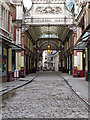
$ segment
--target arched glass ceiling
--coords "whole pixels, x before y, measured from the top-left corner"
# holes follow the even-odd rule
[[[58,36],[50,34],[45,34],[40,37],[41,38],[60,38]]]

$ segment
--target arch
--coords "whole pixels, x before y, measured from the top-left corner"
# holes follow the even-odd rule
[[[51,42],[46,42],[44,43],[40,46],[40,50],[45,44],[53,44],[57,49],[58,47],[55,43]]]
[[[63,43],[62,40],[61,40],[58,38],[39,38],[41,39],[37,39],[36,42],[36,43],[44,39],[55,39],[62,43]]]

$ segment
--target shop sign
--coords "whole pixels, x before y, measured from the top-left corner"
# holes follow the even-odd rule
[[[39,19],[41,18],[32,18],[34,19],[29,18],[27,19],[26,17],[25,22],[25,23],[32,24],[49,24],[47,23],[52,24],[50,23],[55,24],[72,24],[73,23],[73,19],[72,18],[68,18],[67,17],[66,22],[64,18],[55,19],[49,18],[50,19],[45,18]]]

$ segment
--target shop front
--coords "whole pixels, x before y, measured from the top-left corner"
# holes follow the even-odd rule
[[[4,44],[2,45],[2,58],[1,58],[2,60],[1,61],[2,61],[2,68],[1,69],[2,69],[2,74],[1,77],[2,77],[2,82],[7,82],[8,81],[8,47]],[[1,67],[1,66],[0,66]],[[1,70],[0,71],[1,71]]]
[[[86,82],[87,81],[90,81],[90,31],[89,33],[90,29],[90,25],[89,25],[82,34],[77,42],[77,43],[74,49],[75,50],[80,51],[78,52],[79,56],[78,54],[78,59],[79,63],[78,64],[79,68],[82,68],[79,70],[78,71],[82,70],[80,71],[82,71],[82,74],[80,74],[80,72],[78,72],[78,78],[80,76],[81,77],[85,77]]]
[[[88,80],[90,83],[90,41],[87,47],[88,49]]]

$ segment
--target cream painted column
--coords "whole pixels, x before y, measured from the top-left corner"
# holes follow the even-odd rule
[[[83,53],[81,52],[77,52],[78,62],[78,70],[82,70],[83,69],[82,62]]]
[[[19,70],[19,52],[16,52],[16,69]]]
[[[59,58],[59,71],[61,71],[61,60]]]
[[[78,64],[77,60],[78,62],[77,51],[74,51],[74,67],[77,67],[77,62]]]
[[[86,57],[85,62],[86,63],[85,70],[85,78],[87,82],[88,80],[88,49],[86,47],[85,51],[86,55],[85,59]]]
[[[37,69],[39,69],[39,53],[37,51],[36,55],[37,53]]]
[[[77,72],[78,67],[77,69],[78,65],[77,67],[78,62],[77,55],[77,50],[74,50],[74,63],[73,72],[73,76],[76,77],[78,76],[78,70]],[[74,41],[74,45],[75,45],[77,41],[77,36],[75,32],[73,35]]]
[[[21,55],[21,67],[24,67],[24,56]]]
[[[83,51],[78,51],[77,54],[78,59],[77,57],[78,60],[78,69],[79,77],[83,77]]]
[[[34,69],[35,67],[35,60],[34,62]]]
[[[24,51],[21,51],[21,67],[24,67]],[[21,39],[22,46],[24,49],[24,34],[22,32]]]
[[[87,48],[85,49],[86,55],[86,71],[88,71],[88,55]]]
[[[29,71],[29,54],[28,56],[28,73]]]
[[[71,63],[70,56],[69,54],[69,74],[71,74],[71,69],[70,66],[71,68]]]
[[[21,53],[19,53],[19,70],[21,70]]]
[[[8,50],[8,80],[11,81],[12,81],[12,49],[10,47]]]
[[[65,72],[65,63],[64,59],[62,59],[62,63],[63,61],[62,66],[63,64],[62,68],[62,72]]]
[[[31,70],[31,55],[30,57],[30,72]]]
[[[24,51],[21,51],[21,72],[20,76],[23,77],[25,77],[25,72],[24,59]],[[24,47],[24,35],[25,34],[21,33],[21,42],[23,49]]]
[[[64,64],[65,66],[65,61],[63,59],[63,67],[65,67]]]
[[[67,74],[69,70],[68,65],[68,56],[67,59]]]

